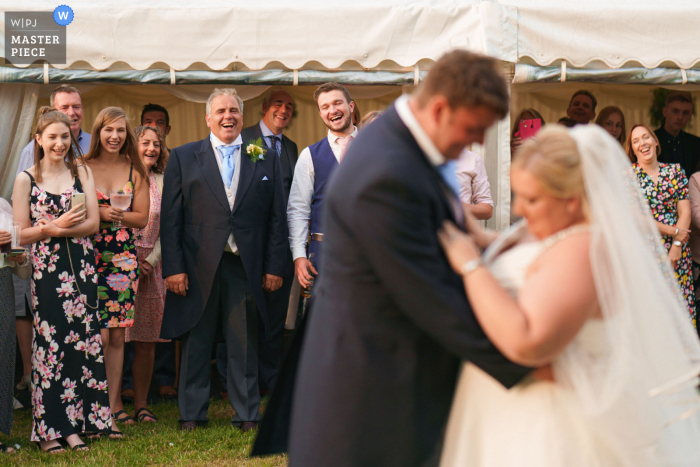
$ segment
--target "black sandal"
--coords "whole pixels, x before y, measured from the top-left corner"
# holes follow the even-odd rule
[[[11,453],[15,452],[15,449],[0,442],[0,453]]]
[[[66,452],[65,448],[61,445],[55,446],[52,448],[47,449],[43,449],[40,444],[41,443],[37,443],[39,447],[39,448],[43,453],[52,454],[57,454],[64,453]]]
[[[90,451],[89,447],[86,444],[82,443],[81,444],[77,444],[69,448],[72,450],[70,451],[86,452]]]
[[[158,421],[157,417],[146,407],[142,407],[136,411],[134,417],[137,419],[139,423],[145,422],[149,422],[153,423]]]
[[[128,425],[132,425],[135,423],[133,419],[124,411],[126,410],[121,410],[111,415],[113,416],[112,417],[116,422],[121,423]],[[119,418],[121,414],[125,415],[123,417]]]
[[[110,440],[119,440],[124,438],[124,433],[120,431],[117,431],[110,427],[110,432],[109,430],[108,436]]]

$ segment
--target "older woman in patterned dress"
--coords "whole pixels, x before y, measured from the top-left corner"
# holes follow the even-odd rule
[[[680,290],[685,300],[694,326],[696,325],[695,297],[693,284],[691,251],[688,244],[691,215],[691,208],[689,198],[688,181],[680,164],[666,164],[657,162],[660,147],[657,137],[645,124],[632,125],[627,139],[626,150],[631,161],[640,186],[647,198],[658,229],[662,237],[670,261],[673,265]]]
[[[136,300],[133,326],[126,331],[126,342],[135,341],[135,351],[133,364],[134,396],[135,418],[140,422],[157,422],[156,416],[147,408],[147,396],[153,372],[156,342],[169,342],[159,338],[163,313],[166,288],[162,274],[160,240],[159,241],[160,225],[161,197],[163,182],[163,176],[168,157],[168,153],[163,134],[158,127],[140,126],[135,129],[138,154],[149,172],[149,181],[150,201],[148,223],[144,229],[134,229],[135,244],[139,262],[140,275]]]

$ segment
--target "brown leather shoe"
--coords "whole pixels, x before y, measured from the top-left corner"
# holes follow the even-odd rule
[[[245,422],[242,422],[239,428],[243,433],[256,429],[258,425],[258,423],[253,421],[249,421]]]
[[[196,421],[185,421],[179,423],[179,427],[180,431],[193,431],[198,428],[198,425]]]

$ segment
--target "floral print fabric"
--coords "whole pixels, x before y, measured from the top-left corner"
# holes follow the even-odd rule
[[[31,285],[32,307],[34,312],[32,352],[32,406],[33,414],[32,441],[46,441],[79,433],[109,431],[111,424],[106,375],[96,309],[97,299],[97,279],[93,246],[89,238],[48,237],[31,246],[31,259],[33,270]],[[41,219],[54,220],[68,210],[72,194],[82,192],[79,180],[70,189],[59,195],[48,193],[37,186],[32,178],[30,215],[33,226]]]
[[[689,196],[687,178],[680,164],[659,164],[659,170],[658,179],[656,183],[636,162],[633,167],[642,191],[646,196],[655,220],[668,225],[675,226],[678,221],[678,201],[687,200]],[[676,265],[675,274],[682,294],[685,300],[694,325],[696,325],[695,294],[693,285],[691,252],[687,242],[682,248],[681,258]],[[670,250],[673,240],[672,236],[662,236],[666,251]]]
[[[160,331],[162,322],[166,290],[165,281],[162,277],[162,263],[160,262],[151,268],[150,273],[146,274],[142,269],[138,287],[138,292],[135,302],[136,309],[133,327],[126,329],[126,341],[155,342],[169,342],[169,340],[160,339]],[[144,229],[133,229],[138,260],[145,260],[151,253],[159,237],[161,208],[161,197],[155,175],[152,171],[149,176],[149,183],[150,203],[148,224]]]
[[[134,301],[138,286],[139,269],[136,248],[131,230],[127,227],[116,228],[110,223],[100,222],[100,229],[93,237],[93,243],[96,253],[98,280],[98,295],[100,306],[98,311],[101,328],[132,327],[134,320]],[[109,197],[96,189],[98,204],[102,205],[110,203]],[[127,193],[133,193],[133,185],[130,179],[122,190]]]

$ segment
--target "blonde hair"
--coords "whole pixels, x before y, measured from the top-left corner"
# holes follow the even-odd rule
[[[548,194],[561,199],[580,197],[584,214],[588,218],[588,205],[581,164],[581,157],[575,141],[564,126],[554,124],[546,126],[533,137],[523,143],[516,154],[512,164],[512,169],[524,169],[531,173],[541,184],[543,188]]]

